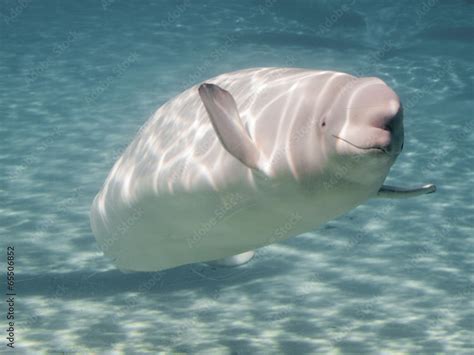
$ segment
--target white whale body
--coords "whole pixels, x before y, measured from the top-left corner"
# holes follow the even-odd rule
[[[378,78],[358,78],[343,73],[293,68],[257,68],[223,74],[186,90],[160,107],[144,126],[113,167],[91,207],[91,227],[101,249],[121,270],[156,271],[191,263],[227,258],[222,265],[233,265],[248,261],[252,250],[310,230],[352,209],[372,197],[408,197],[435,191],[433,185],[410,189],[382,185],[403,146],[403,110],[398,95]]]

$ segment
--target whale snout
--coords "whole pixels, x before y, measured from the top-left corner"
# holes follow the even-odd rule
[[[347,128],[331,135],[338,140],[337,145],[341,153],[356,154],[363,152],[374,154],[384,153],[393,156],[397,156],[401,151],[403,144],[404,135],[403,122],[403,108],[398,100],[389,100],[383,104],[379,104],[375,106],[363,108],[354,108],[349,110],[349,115],[352,119],[352,124],[349,124]]]
[[[388,107],[386,114],[380,116],[372,123],[372,127],[377,129],[378,131],[376,140],[379,141],[374,146],[374,148],[378,148],[387,154],[396,155],[400,153],[403,146],[404,133],[403,130],[403,107],[398,101],[388,104],[393,107]]]

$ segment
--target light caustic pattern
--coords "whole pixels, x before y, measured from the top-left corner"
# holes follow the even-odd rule
[[[298,231],[307,231],[347,211],[376,193],[399,152],[403,137],[402,117],[397,115],[400,107],[398,96],[378,78],[356,78],[344,73],[287,68],[259,68],[226,74],[205,81],[226,88],[233,97],[226,107],[220,107],[217,119],[240,121],[245,135],[249,135],[259,155],[260,174],[255,172],[224,148],[226,138],[218,139],[195,85],[163,105],[145,125],[112,169],[101,191],[95,199],[91,213],[92,229],[105,253],[113,258],[119,267],[133,270],[152,271],[194,262],[221,258],[269,244],[268,234],[278,219],[285,218],[301,208],[305,209],[305,222]],[[194,234],[197,226],[213,218],[213,213],[199,215],[193,206],[199,201],[201,212],[232,191],[239,191],[258,205],[248,217],[243,213],[226,220],[227,227],[211,230],[199,247],[203,250],[190,250],[185,239]],[[141,218],[117,235],[117,225],[141,209]],[[186,219],[197,221],[184,228],[185,223],[169,218],[175,214],[192,215]],[[255,179],[260,179],[263,174],[267,194],[260,192]],[[390,132],[382,128],[391,121],[401,122]],[[216,196],[205,199],[201,196],[207,191],[214,191]],[[394,147],[390,152],[379,148],[384,141],[385,148]],[[246,235],[242,241],[235,231]],[[344,166],[346,174],[337,174]],[[225,116],[231,112],[240,117]],[[269,183],[278,187],[268,189]]]
[[[473,204],[472,35],[472,1],[351,1],[196,1],[2,1],[0,5],[0,76],[2,80],[0,94],[0,230],[2,238],[15,245],[18,301],[16,343],[21,352],[114,353],[177,352],[200,353],[441,353],[460,354],[473,352]],[[160,106],[189,87],[220,74],[251,67],[303,67],[383,79],[399,96],[404,105],[405,147],[387,177],[390,185],[431,182],[440,187],[435,194],[408,200],[372,200],[318,229],[281,242],[282,235],[296,232],[303,215],[299,212],[281,219],[268,237],[276,243],[257,251],[255,259],[241,268],[223,269],[196,264],[156,273],[121,274],[101,253],[89,227],[90,204],[114,164],[145,122]],[[216,204],[216,217],[189,237],[193,246],[244,202],[237,194],[227,207]],[[203,141],[196,154],[202,156],[218,143],[203,131]],[[142,217],[139,209],[116,228],[122,230]],[[178,177],[169,184],[155,187],[178,189]],[[272,159],[286,161],[286,152],[275,152]],[[272,97],[270,90],[262,90],[261,95]],[[249,127],[253,135],[259,130]]]

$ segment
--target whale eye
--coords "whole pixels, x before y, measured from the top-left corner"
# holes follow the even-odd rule
[[[320,125],[321,127],[325,127],[326,125],[326,123],[327,113],[324,113],[320,118]]]

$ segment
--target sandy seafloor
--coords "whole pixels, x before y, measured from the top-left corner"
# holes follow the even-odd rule
[[[196,353],[437,353],[460,354],[474,351],[473,266],[473,1],[206,1],[6,1],[0,3],[0,168],[0,225],[2,245],[2,270],[4,274],[6,245],[16,246],[16,346],[20,353],[55,352],[59,353],[177,351]],[[289,66],[337,70],[359,75],[379,76],[397,91],[405,105],[405,149],[388,175],[388,183],[410,185],[431,182],[438,184],[437,193],[405,201],[373,200],[314,231],[258,250],[257,257],[243,268],[217,269],[204,265],[190,265],[158,273],[120,273],[99,251],[89,226],[88,208],[115,160],[154,110],[186,87],[223,72],[257,66]],[[2,301],[2,347],[4,351],[5,305]]]

